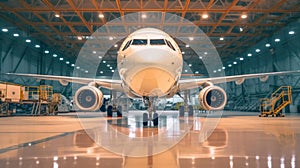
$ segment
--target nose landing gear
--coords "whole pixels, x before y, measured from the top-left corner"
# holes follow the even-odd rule
[[[151,127],[152,124],[150,123],[153,123],[153,126],[156,127],[158,126],[158,114],[156,112],[155,106],[153,105],[154,101],[154,98],[147,97],[143,97],[143,100],[147,107],[147,112],[149,113],[144,113],[143,116],[143,126],[145,127],[149,127],[147,126]]]

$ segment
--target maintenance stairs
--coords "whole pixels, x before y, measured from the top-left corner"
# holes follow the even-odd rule
[[[270,99],[266,98],[261,99],[261,103],[260,105],[261,115],[260,113],[259,117],[267,117],[270,115],[273,117],[284,117],[284,114],[282,114],[282,110],[288,105],[291,103],[291,97],[292,93],[291,86],[282,86],[279,88],[272,94]]]

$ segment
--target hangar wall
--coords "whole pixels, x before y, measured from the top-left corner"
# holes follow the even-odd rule
[[[0,52],[1,50],[0,59],[0,72],[4,74],[5,73],[27,73],[40,74],[63,75],[68,75],[72,72],[72,68],[67,66],[64,62],[59,60],[58,57],[54,58],[51,53],[45,54],[46,46],[40,43],[40,48],[36,48],[33,46],[37,43],[31,38],[31,43],[26,43],[24,38],[20,35],[19,37],[14,37],[11,32],[1,32],[0,43]],[[41,84],[45,84],[52,85],[56,92],[66,92],[66,88],[61,86],[58,82],[48,81],[38,81],[34,79],[22,77],[14,77],[5,75],[1,75],[1,81],[7,81],[24,85],[28,85],[32,86]]]
[[[230,75],[245,74],[292,70],[300,70],[300,22],[299,20],[278,31],[270,37],[259,42],[243,54],[237,57],[238,64],[226,69],[226,75]],[[299,92],[300,94],[300,74],[296,75],[280,76],[271,77],[265,82],[261,82],[260,79],[247,79],[242,85],[237,85],[232,82],[227,84],[227,91],[230,99],[228,105],[235,110],[255,111],[259,104],[259,98],[269,97],[272,92],[276,90],[279,86],[286,85],[292,86],[293,90],[293,98],[292,111],[296,110],[300,103]],[[241,56],[245,59],[242,61],[238,60]],[[294,31],[296,34],[290,34],[289,31]],[[275,42],[275,39],[280,39],[280,42]],[[264,46],[269,42],[270,47]],[[253,55],[250,58],[248,55],[249,53]],[[260,52],[256,52],[256,49],[260,49]]]

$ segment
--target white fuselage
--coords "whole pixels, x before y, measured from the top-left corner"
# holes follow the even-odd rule
[[[124,41],[120,47],[117,60],[118,64],[118,69],[126,94],[131,97],[135,96],[142,97],[144,96],[149,97],[155,96],[160,97],[172,94],[177,88],[177,83],[181,75],[183,62],[182,55],[180,50],[177,44],[172,37],[171,37],[166,33],[158,29],[152,28],[144,28],[136,31],[129,35]]]

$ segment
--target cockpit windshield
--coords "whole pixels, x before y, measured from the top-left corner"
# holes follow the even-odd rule
[[[150,39],[150,45],[165,45],[165,43],[164,39]]]
[[[147,39],[134,39],[131,45],[147,45]]]

